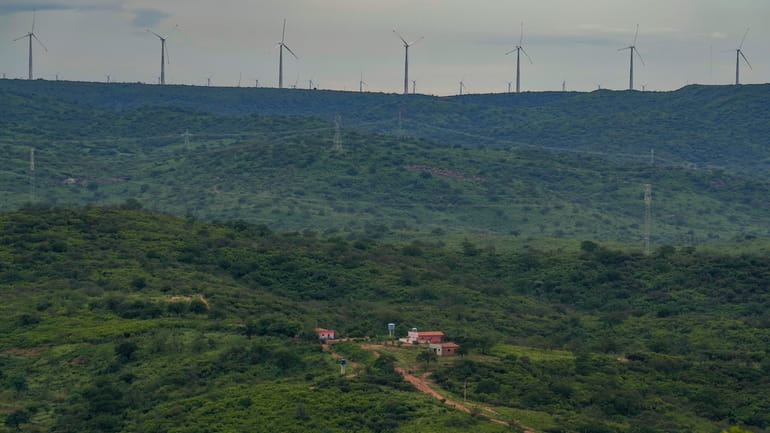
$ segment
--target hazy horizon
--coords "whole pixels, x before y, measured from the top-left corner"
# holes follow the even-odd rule
[[[306,88],[311,78],[320,89],[357,90],[361,74],[370,92],[401,92],[403,87],[403,45],[391,30],[396,29],[410,41],[424,35],[425,39],[410,49],[410,79],[417,80],[417,92],[442,95],[457,94],[462,79],[469,93],[505,92],[508,82],[515,82],[515,56],[505,54],[519,43],[520,22],[524,22],[524,46],[534,63],[522,62],[522,91],[560,90],[564,80],[567,90],[590,91],[598,87],[621,90],[628,87],[628,51],[617,51],[633,42],[635,26],[639,23],[638,49],[646,64],[636,61],[635,88],[651,90],[673,90],[688,84],[731,84],[735,77],[735,50],[747,28],[751,28],[742,49],[754,68],[741,64],[741,83],[748,84],[770,82],[770,63],[762,47],[770,41],[770,31],[762,27],[770,18],[770,2],[763,0],[742,0],[728,3],[715,0],[645,1],[594,0],[578,4],[564,0],[510,2],[486,0],[471,3],[454,0],[397,0],[388,2],[327,0],[260,1],[232,0],[217,2],[169,0],[151,2],[144,0],[0,0],[0,72],[11,78],[27,77],[27,42],[12,40],[29,32],[33,9],[37,9],[35,33],[50,51],[34,45],[35,78],[83,81],[113,81],[154,83],[159,75],[160,42],[144,28],[168,35],[170,63],[166,68],[167,84],[205,85],[209,76],[214,86],[236,86],[240,77],[242,86],[277,87],[278,49],[283,19],[287,18],[286,43],[299,57],[284,56],[284,86]]]

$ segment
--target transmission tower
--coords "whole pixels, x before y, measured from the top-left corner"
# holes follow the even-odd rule
[[[181,135],[184,139],[185,143],[185,147],[189,152],[190,148],[190,137],[193,135],[189,133],[189,130],[187,130]]]
[[[35,149],[30,147],[30,176],[31,198],[31,202],[35,202]]]
[[[651,224],[651,220],[652,186],[651,184],[645,184],[645,192],[644,196],[645,208],[645,224],[644,247],[644,254],[648,256],[650,255],[650,244]]]
[[[340,153],[343,149],[342,145],[341,124],[341,118],[338,114],[335,118],[335,134],[333,142],[333,146],[332,150]]]

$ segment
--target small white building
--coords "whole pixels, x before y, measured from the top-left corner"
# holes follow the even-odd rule
[[[335,331],[332,329],[316,328],[316,332],[320,340],[331,340],[335,339]]]
[[[455,343],[451,342],[446,342],[442,343],[434,343],[429,345],[429,348],[434,351],[437,356],[451,356],[456,355],[457,348],[460,346]]]

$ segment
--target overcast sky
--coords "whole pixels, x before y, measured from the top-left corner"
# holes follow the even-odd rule
[[[639,24],[638,50],[646,65],[636,61],[635,78],[636,88],[646,85],[647,90],[673,90],[692,83],[728,84],[734,81],[736,50],[747,27],[751,29],[742,48],[754,69],[741,65],[742,83],[770,82],[770,0],[212,0],[0,0],[0,71],[10,78],[27,77],[27,40],[12,41],[30,31],[33,9],[37,9],[35,32],[49,50],[34,45],[35,78],[104,81],[109,73],[113,81],[156,82],[160,67],[160,42],[144,28],[168,35],[170,62],[166,69],[167,83],[204,85],[210,75],[214,86],[236,86],[241,75],[243,86],[278,86],[278,47],[283,19],[287,18],[286,43],[300,58],[284,58],[285,84],[306,87],[310,78],[322,89],[357,90],[360,73],[371,91],[400,92],[403,87],[403,43],[391,32],[396,28],[409,40],[426,37],[410,49],[410,78],[417,81],[417,92],[444,95],[457,93],[462,79],[471,93],[503,92],[515,77],[515,56],[505,54],[519,43],[520,22],[524,22],[524,47],[534,63],[522,62],[522,90],[560,90],[564,80],[568,90],[589,91],[598,88],[624,89],[628,87],[629,51],[617,51],[633,42],[635,26]]]

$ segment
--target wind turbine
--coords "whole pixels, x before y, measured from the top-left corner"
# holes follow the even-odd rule
[[[28,79],[31,80],[33,79],[33,62],[32,41],[33,37],[47,53],[47,49],[34,32],[35,24],[35,11],[33,11],[32,27],[30,32],[13,40],[13,41],[17,41],[25,38],[29,38],[28,65]]]
[[[459,95],[462,96],[463,94],[463,90],[467,90],[467,88],[464,83],[464,79],[459,82]]]
[[[516,78],[516,92],[519,93],[520,91],[520,54],[523,52],[532,65],[532,61],[531,59],[524,49],[522,45],[523,41],[523,21],[521,24],[521,32],[519,44],[512,50],[506,53],[506,56],[516,51],[517,55],[517,62],[516,71],[517,69]]]
[[[364,86],[367,85],[368,85],[363,79],[363,73],[361,73],[359,84],[359,92],[363,92]]]
[[[743,37],[739,46],[736,50],[736,77],[735,84],[738,85],[740,84],[740,58],[742,57],[751,70],[753,69],[745,55],[743,54],[742,47],[747,35],[749,31],[748,27]]]
[[[207,77],[206,76],[207,83],[207,87],[210,87],[211,85],[211,81],[214,75],[213,73],[212,75],[211,75]]]
[[[639,53],[635,45],[638,37],[638,32],[639,26],[637,23],[636,31],[633,43],[630,46],[620,49],[617,51],[630,50],[630,67],[629,86],[629,90],[634,90],[634,53],[636,53],[643,66],[645,65],[644,61],[642,57]]]
[[[297,55],[285,44],[285,37],[286,19],[284,19],[283,22],[282,40],[278,43],[279,49],[279,88],[283,88],[283,52],[284,48],[293,56],[298,59]]]
[[[166,41],[168,38],[168,36],[164,37],[153,31],[149,29],[145,31],[153,34],[158,37],[161,42],[161,74],[159,78],[159,84],[165,85],[165,64],[168,63],[170,64],[170,55],[167,55]],[[175,29],[179,26],[175,26],[174,29]]]
[[[416,80],[412,80],[412,94],[416,94]]]
[[[425,37],[421,37],[414,41],[409,43],[394,29],[393,31],[399,38],[403,42],[405,50],[405,62],[404,85],[404,95],[408,94],[409,86],[408,72],[409,72],[408,60],[408,56],[409,48],[424,38]]]

